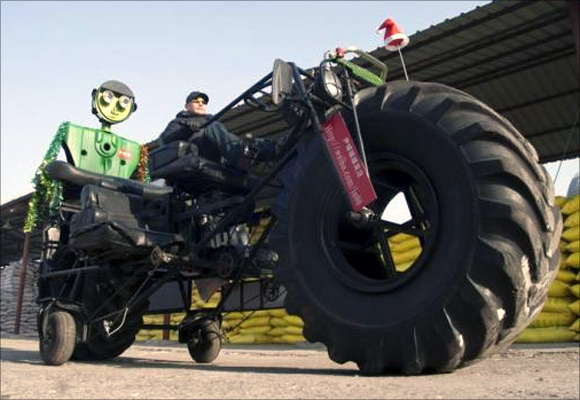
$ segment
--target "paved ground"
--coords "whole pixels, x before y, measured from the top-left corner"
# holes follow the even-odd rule
[[[329,360],[323,347],[314,345],[294,347],[281,345],[255,346],[226,346],[213,364],[196,364],[190,360],[186,347],[175,343],[159,342],[136,344],[120,357],[112,361],[92,363],[71,362],[59,367],[45,366],[39,358],[37,339],[4,335],[1,339],[1,399],[31,398],[36,399],[74,398],[79,399],[122,399],[249,398],[324,398],[471,399],[576,399],[580,398],[579,353],[578,344],[531,346],[518,345],[471,366],[448,374],[407,377],[401,376],[361,377],[353,363],[338,365]]]

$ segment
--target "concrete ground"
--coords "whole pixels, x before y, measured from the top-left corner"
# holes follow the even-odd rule
[[[517,345],[470,366],[448,374],[412,376],[361,377],[354,363],[336,364],[330,360],[323,346],[308,344],[295,346],[283,345],[225,345],[215,363],[209,364],[196,364],[190,358],[185,345],[172,342],[140,342],[134,345],[120,357],[106,362],[71,362],[58,367],[44,365],[39,356],[37,339],[33,337],[3,335],[0,342],[1,399],[143,399],[230,398],[234,399],[313,398],[369,399],[376,398],[415,399],[576,399],[580,398],[579,353],[578,343],[543,345]]]

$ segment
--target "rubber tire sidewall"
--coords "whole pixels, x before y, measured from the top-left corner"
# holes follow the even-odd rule
[[[75,348],[76,342],[76,323],[74,318],[70,313],[60,310],[49,312],[47,324],[47,329],[51,330],[52,341],[48,343],[41,339],[39,345],[41,358],[47,365],[61,365],[67,362],[71,357]],[[43,336],[47,334],[46,331]]]
[[[193,360],[198,363],[211,363],[217,358],[221,349],[221,337],[219,323],[215,321],[201,321],[200,332],[201,339],[192,338],[187,344],[189,353]]]

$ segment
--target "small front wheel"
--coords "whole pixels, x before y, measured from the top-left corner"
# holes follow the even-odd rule
[[[187,342],[188,350],[193,360],[198,363],[212,363],[217,357],[221,349],[221,339],[219,322],[211,320],[203,320],[193,334],[192,338]]]
[[[73,316],[69,312],[59,310],[49,313],[46,328],[42,333],[40,340],[40,354],[43,361],[49,365],[61,365],[67,362],[71,357],[76,345],[76,324]]]

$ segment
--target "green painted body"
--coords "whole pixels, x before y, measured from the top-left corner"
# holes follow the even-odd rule
[[[141,145],[134,141],[123,138],[107,130],[97,129],[80,126],[67,122],[63,128],[66,130],[62,143],[66,153],[68,161],[78,168],[89,171],[101,174],[125,178],[130,178],[139,164],[141,152]]]

